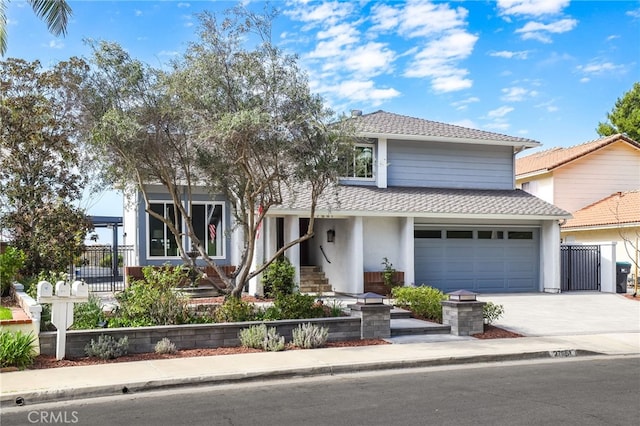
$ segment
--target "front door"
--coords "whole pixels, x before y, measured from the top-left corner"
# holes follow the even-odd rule
[[[311,240],[304,240],[300,245],[300,266],[312,266],[310,262],[310,249],[309,245]],[[299,235],[301,236],[306,234],[309,224],[309,218],[299,218]]]

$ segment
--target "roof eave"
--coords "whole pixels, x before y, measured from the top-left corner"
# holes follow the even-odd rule
[[[562,232],[579,232],[583,231],[606,230],[610,229],[633,228],[640,227],[640,222],[630,222],[628,223],[604,224],[583,225],[579,226],[571,227],[562,226],[561,229]]]
[[[523,148],[532,148],[541,146],[541,143],[533,140],[517,141],[510,141],[486,139],[460,138],[417,135],[396,134],[388,133],[366,132],[356,132],[359,136],[367,138],[377,138],[394,139],[416,141],[436,142],[457,143],[471,143],[487,145],[509,146]]]
[[[570,213],[553,215],[528,214],[524,215],[510,214],[482,214],[460,213],[442,213],[420,212],[369,211],[350,211],[317,209],[315,216],[317,218],[344,218],[361,216],[364,217],[410,217],[421,218],[444,219],[501,220],[557,220],[568,219],[572,217]],[[305,216],[309,216],[309,210],[299,209],[272,209],[273,216],[282,215]]]

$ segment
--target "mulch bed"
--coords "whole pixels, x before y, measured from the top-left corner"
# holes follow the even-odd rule
[[[480,339],[494,339],[509,338],[513,338],[526,337],[518,333],[513,332],[491,325],[484,325],[484,333],[476,334],[472,335],[472,337]]]

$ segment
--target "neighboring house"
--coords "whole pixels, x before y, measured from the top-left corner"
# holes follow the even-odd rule
[[[640,209],[632,209],[640,186],[640,143],[624,135],[617,134],[567,148],[554,148],[517,159],[516,164],[516,185],[526,191],[573,213],[574,219],[568,221],[560,228],[563,242],[597,242],[616,241],[617,260],[624,261],[631,260],[626,252],[623,239],[620,234],[623,230],[627,233],[633,230],[633,224],[640,222]],[[627,204],[631,209],[616,221],[616,214],[620,214]],[[618,197],[619,192],[624,193],[629,192],[629,197]]]
[[[525,149],[540,146],[536,141],[441,123],[380,111],[364,115],[356,111],[350,117],[362,141],[355,145],[353,155],[347,163],[343,177],[335,190],[327,191],[318,206],[314,228],[315,237],[288,250],[286,254],[296,268],[299,279],[302,266],[314,266],[323,270],[333,291],[358,294],[364,290],[364,272],[382,271],[381,262],[386,256],[396,270],[404,272],[405,284],[426,284],[448,291],[464,289],[480,292],[517,292],[560,291],[559,262],[560,222],[570,217],[569,213],[523,191],[515,189],[515,154]],[[302,186],[280,206],[270,209],[260,234],[256,264],[287,241],[297,237],[308,224],[309,206],[308,192]],[[208,242],[207,224],[215,222],[216,234],[209,245],[219,264],[233,264],[239,257],[235,233],[228,234],[231,207],[224,200],[210,202],[203,195],[202,202],[195,207],[203,211],[194,216],[203,237]],[[176,249],[166,242],[167,231],[144,214],[144,206],[139,199],[136,209],[130,209],[131,232],[136,236],[141,265],[176,260]],[[153,207],[171,216],[173,207],[163,201],[168,199],[158,190]],[[256,279],[249,292],[260,292],[260,287]]]
[[[640,189],[635,191],[619,192],[613,194],[573,213],[573,217],[564,224],[561,229],[564,241],[568,243],[577,242],[605,242],[616,241],[616,261],[635,264],[636,255],[635,251],[640,248],[637,243],[640,238]]]

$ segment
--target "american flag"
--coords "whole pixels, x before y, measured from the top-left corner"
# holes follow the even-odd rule
[[[212,241],[215,240],[216,236],[216,226],[213,224],[209,224],[209,230],[210,238]]]

